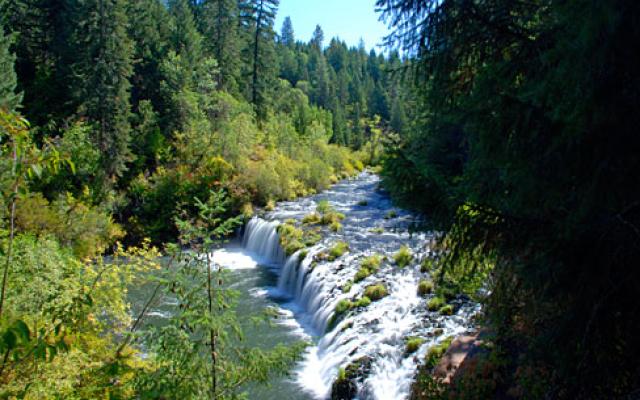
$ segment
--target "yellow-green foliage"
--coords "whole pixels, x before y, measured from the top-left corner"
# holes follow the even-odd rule
[[[109,214],[94,207],[88,205],[68,194],[50,204],[40,193],[32,193],[20,197],[16,204],[16,229],[20,232],[31,232],[37,235],[53,235],[62,245],[71,247],[76,255],[81,258],[92,258],[106,250],[110,245],[123,236],[123,232],[119,225],[115,224]]]
[[[441,314],[444,315],[452,315],[454,310],[452,305],[448,304],[443,306],[437,311]]]
[[[348,293],[351,289],[353,285],[353,281],[349,280],[342,286],[342,292],[344,293]]]
[[[365,288],[364,295],[373,301],[377,301],[383,298],[389,294],[386,288],[381,282],[377,284],[368,286]]]
[[[398,267],[403,268],[410,264],[413,258],[411,251],[407,246],[403,245],[393,257],[395,262]]]
[[[335,221],[330,224],[329,229],[333,232],[339,232],[342,228],[342,224],[336,221]]]
[[[318,213],[314,212],[304,216],[301,223],[311,225],[320,223],[322,219],[320,215]]]
[[[364,296],[358,300],[355,304],[356,307],[366,307],[370,305],[371,304],[371,300],[368,296]]]
[[[345,254],[345,253],[349,251],[349,245],[345,242],[339,241],[330,248],[328,253],[327,258],[329,261],[333,261],[338,258]]]
[[[289,223],[284,222],[277,227],[277,232],[279,235],[280,243],[286,254],[290,255],[301,249],[303,249],[305,246],[302,241],[303,240],[304,230],[300,229]]]
[[[432,281],[424,279],[419,282],[417,291],[418,295],[424,297],[432,292],[434,286]]]
[[[427,307],[429,311],[436,311],[442,308],[446,303],[445,299],[441,297],[434,297],[427,303]]]
[[[443,356],[453,340],[453,337],[449,337],[444,339],[441,343],[433,346],[429,349],[425,357],[425,366],[428,368],[434,368],[438,363]]]
[[[417,337],[410,337],[406,339],[405,354],[411,354],[416,352],[424,342],[425,341],[423,338]]]
[[[363,280],[369,276],[375,273],[379,268],[381,264],[381,257],[377,253],[373,255],[366,258],[362,261],[359,269],[354,277],[354,282],[359,282]]]

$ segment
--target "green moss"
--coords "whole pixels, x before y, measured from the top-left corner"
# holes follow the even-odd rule
[[[449,347],[454,337],[448,337],[439,344],[434,346],[429,349],[425,358],[425,366],[428,368],[433,368],[437,365],[440,360],[444,355],[446,351]]]
[[[347,293],[350,291],[351,291],[353,285],[353,281],[349,280],[342,286],[342,291],[343,293]]]
[[[329,261],[333,261],[345,254],[345,253],[349,251],[349,247],[347,243],[345,242],[339,241],[341,242],[337,242],[334,246],[330,248],[328,253],[327,256],[327,260]]]
[[[305,216],[302,220],[302,223],[308,225],[319,224],[321,221],[321,215],[315,212]]]
[[[417,337],[410,337],[406,339],[405,354],[412,354],[416,352],[425,341],[423,338]]]
[[[381,261],[381,256],[377,254],[373,255],[365,258],[361,263],[361,267],[369,270],[374,272],[378,270],[381,264],[382,260]]]
[[[429,280],[424,279],[419,282],[417,292],[419,296],[424,297],[432,292],[434,287],[433,282]]]
[[[354,305],[356,307],[366,307],[370,305],[371,304],[371,300],[368,296],[364,296],[358,300]]]
[[[452,305],[447,304],[447,305],[442,306],[438,311],[441,315],[452,315],[454,310]]]
[[[410,264],[413,258],[411,251],[407,246],[403,245],[393,257],[395,262],[398,267],[403,268]]]
[[[444,298],[435,296],[437,297],[433,297],[427,304],[427,307],[429,311],[436,311],[443,307],[446,303]]]
[[[388,295],[388,291],[382,282],[378,284],[372,285],[365,287],[364,295],[373,301],[377,301],[383,298]]]
[[[420,272],[424,273],[431,272],[433,269],[433,264],[434,264],[433,260],[429,258],[425,258],[422,262],[420,266]]]
[[[365,279],[369,276],[371,275],[371,273],[368,269],[364,268],[360,268],[357,272],[354,277],[354,280],[356,283],[361,281]]]
[[[340,222],[334,221],[334,223],[333,221],[329,227],[329,229],[333,232],[338,232],[342,229],[342,225]]]

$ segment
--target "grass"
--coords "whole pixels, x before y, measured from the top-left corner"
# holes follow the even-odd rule
[[[333,261],[345,254],[345,253],[349,251],[349,246],[346,242],[338,241],[334,246],[330,248],[327,256],[327,260],[329,261]]]
[[[354,305],[356,307],[366,307],[370,305],[372,301],[371,300],[368,296],[363,296],[362,298],[357,301]]]
[[[353,285],[353,281],[349,280],[342,286],[342,291],[343,293],[347,293],[351,291]]]
[[[391,210],[383,217],[386,219],[392,219],[397,217],[397,212],[395,210]]]
[[[314,245],[322,239],[321,235],[317,231],[311,230],[304,230],[295,226],[295,220],[288,220],[278,226],[277,230],[280,240],[280,244],[284,250],[287,256],[294,254],[297,251]]]
[[[371,233],[380,234],[384,233],[384,228],[382,227],[371,228],[370,231]]]
[[[425,341],[423,338],[417,337],[408,337],[406,341],[405,350],[405,354],[412,354],[416,352]]]
[[[377,254],[367,257],[362,261],[360,265],[360,269],[359,269],[354,277],[354,282],[359,282],[365,279],[369,276],[375,273],[379,268],[381,264],[382,260],[381,256]]]
[[[442,306],[438,311],[441,315],[452,315],[454,310],[452,305],[447,304],[447,305]]]
[[[410,249],[405,245],[403,245],[393,257],[395,262],[398,267],[403,268],[410,264],[413,259],[413,256]]]
[[[303,217],[302,222],[303,224],[308,225],[319,224],[322,219],[319,213],[313,212]]]
[[[443,356],[453,340],[453,337],[449,337],[444,339],[440,344],[432,346],[428,351],[425,360],[425,365],[429,368],[434,368],[438,363]]]
[[[436,311],[441,309],[446,303],[444,298],[435,296],[437,297],[433,297],[427,304],[427,307],[429,311]]]
[[[424,279],[420,281],[418,285],[417,292],[419,296],[424,297],[432,292],[434,287],[433,282],[430,280]]]
[[[422,262],[420,266],[420,272],[425,273],[430,272],[433,270],[434,264],[433,260],[429,258],[425,258]]]
[[[365,287],[364,296],[368,297],[372,301],[377,301],[383,298],[388,295],[388,291],[386,287],[381,283],[376,284]]]
[[[340,222],[336,221],[335,221],[330,224],[329,229],[333,232],[338,232],[342,229],[342,225]]]

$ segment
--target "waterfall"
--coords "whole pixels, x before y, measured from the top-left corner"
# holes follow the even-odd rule
[[[430,252],[429,246],[432,236],[425,234],[408,234],[407,225],[414,219],[409,213],[398,211],[399,216],[390,222],[387,214],[394,208],[388,199],[376,191],[378,177],[364,173],[358,180],[344,182],[333,187],[331,191],[315,197],[280,204],[269,216],[272,220],[253,218],[246,225],[242,246],[278,272],[277,292],[293,300],[297,320],[317,338],[317,343],[309,348],[297,370],[297,382],[316,399],[327,399],[330,395],[331,387],[339,369],[360,360],[369,360],[366,374],[357,381],[359,399],[404,399],[408,397],[418,359],[423,359],[429,347],[449,336],[461,333],[468,329],[470,315],[477,310],[477,305],[459,301],[454,304],[456,312],[451,317],[427,310],[426,303],[429,299],[417,295],[418,280],[426,278],[419,268],[419,260]],[[298,220],[315,209],[315,203],[326,195],[333,206],[346,215],[341,232],[325,232],[324,240],[312,247],[287,257],[280,245],[277,231],[278,221],[292,218]],[[390,295],[363,307],[359,307],[347,312],[328,330],[328,324],[340,299],[355,301],[362,297],[366,286],[376,283],[384,283]],[[377,272],[355,284],[353,279],[364,257],[380,254],[385,259]],[[339,240],[349,242],[350,252],[332,261],[317,261],[315,256]],[[402,269],[392,264],[393,255],[401,245],[409,245],[415,257],[412,265]],[[411,357],[405,353],[406,338],[417,335],[426,341]],[[384,233],[379,230],[382,225]]]
[[[280,265],[284,260],[285,256],[284,252],[279,243],[279,238],[276,230],[279,224],[277,221],[267,221],[254,216],[247,224],[243,240],[243,248],[257,256],[263,263],[273,265]]]

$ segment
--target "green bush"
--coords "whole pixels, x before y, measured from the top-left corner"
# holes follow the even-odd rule
[[[446,303],[444,298],[439,297],[435,296],[437,297],[433,297],[427,304],[427,307],[429,311],[436,311],[443,307]]]
[[[419,296],[424,297],[432,292],[434,286],[432,281],[423,279],[419,282],[417,292]]]
[[[365,288],[364,295],[373,301],[377,301],[383,298],[389,294],[384,284],[380,283],[379,284],[371,285]]]
[[[366,307],[370,305],[372,301],[371,300],[368,296],[363,296],[362,298],[358,300],[355,304],[356,307]]]
[[[448,337],[439,344],[432,346],[428,351],[425,358],[425,366],[428,368],[434,368],[438,363],[443,356],[453,340],[453,337]]]
[[[405,245],[403,245],[393,257],[395,262],[398,267],[403,268],[410,264],[413,258],[413,256],[410,249]]]
[[[452,315],[454,310],[452,305],[447,304],[447,305],[442,306],[438,311],[441,315]]]
[[[339,241],[341,242],[337,242],[334,246],[330,248],[328,253],[327,258],[329,261],[333,261],[345,254],[345,253],[349,251],[349,245],[345,242]]]
[[[410,337],[406,339],[405,354],[412,354],[416,352],[425,341],[423,338],[417,337]]]

